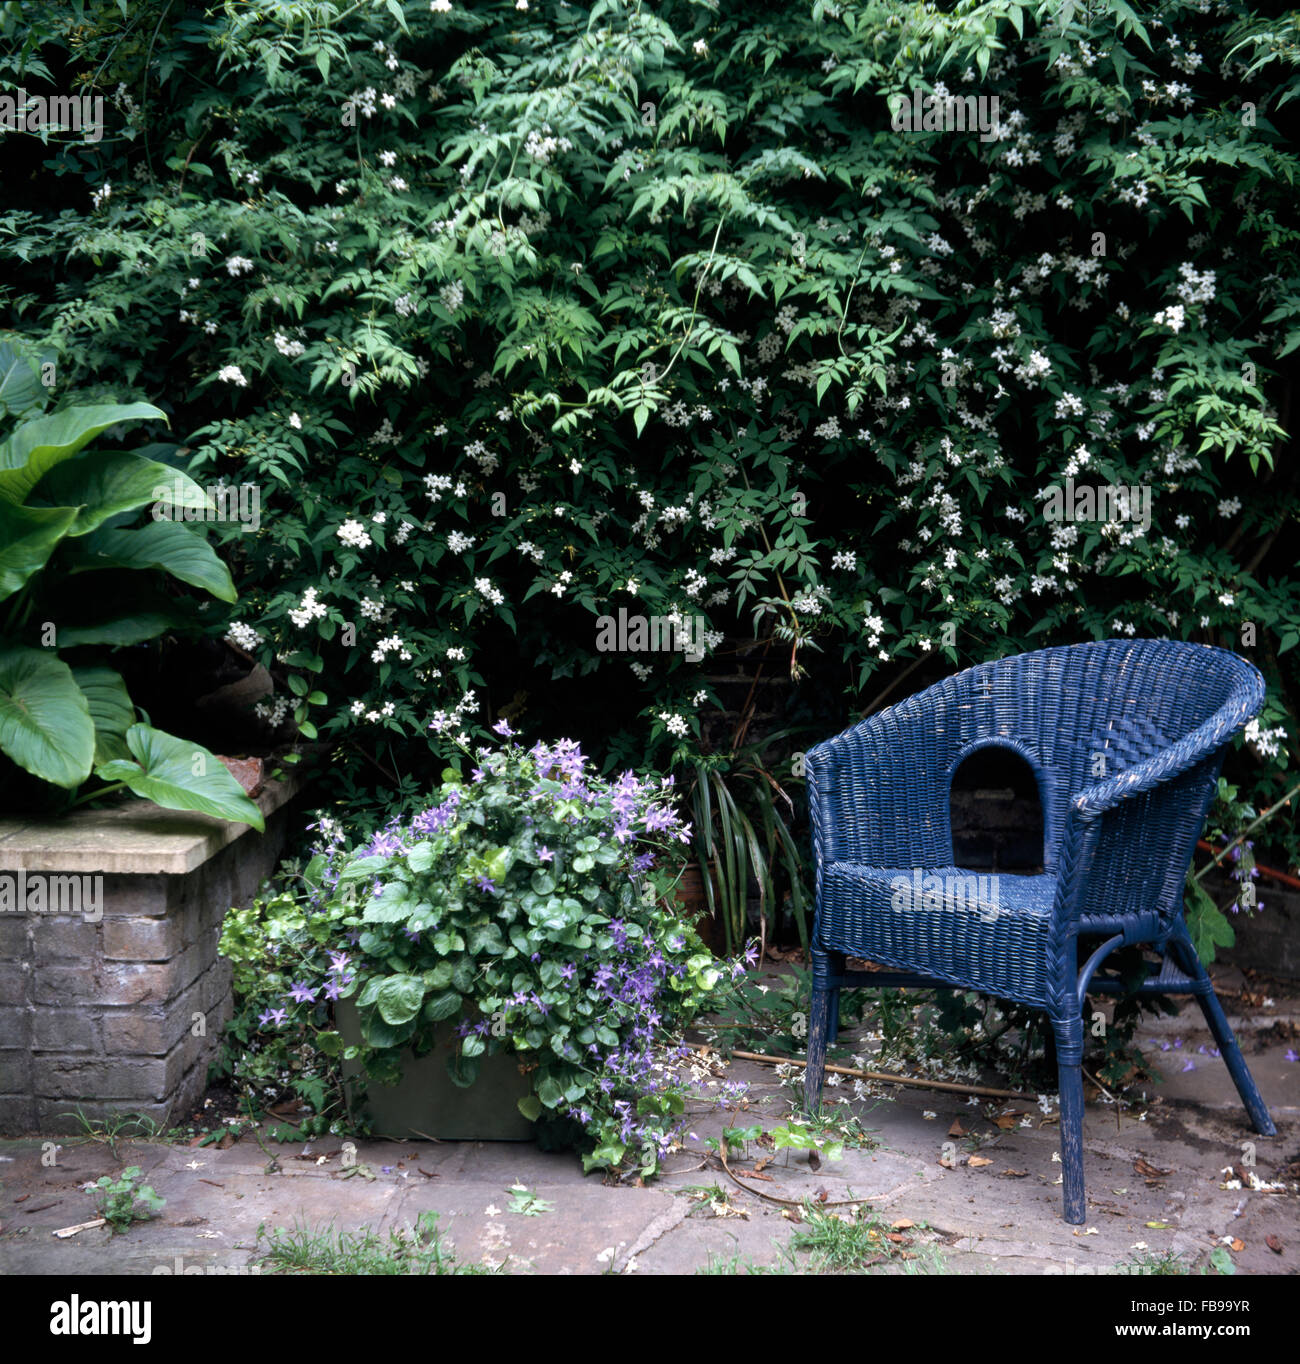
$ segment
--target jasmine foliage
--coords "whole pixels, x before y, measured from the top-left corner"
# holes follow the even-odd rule
[[[731,5],[533,0],[527,8],[413,0],[324,0],[210,8],[98,2],[0,28],[1,58],[16,80],[63,68],[75,88],[105,95],[111,132],[96,144],[53,133],[12,139],[54,194],[0,216],[4,249],[25,267],[0,293],[13,323],[55,357],[66,380],[174,406],[192,468],[265,486],[262,528],[221,527],[245,590],[234,629],[262,662],[327,697],[297,722],[345,746],[335,774],[353,802],[373,796],[374,772],[403,800],[487,727],[483,709],[526,691],[540,731],[571,732],[575,708],[609,736],[610,764],[690,762],[705,752],[712,662],[596,651],[596,619],[619,608],[705,617],[708,650],[749,634],[811,689],[823,734],[921,668],[946,669],[1034,645],[1141,632],[1233,645],[1260,662],[1271,686],[1262,732],[1293,724],[1300,594],[1286,538],[1298,491],[1276,457],[1300,333],[1292,89],[1300,52],[1297,19],[1193,0],[1066,6],[990,0]],[[918,91],[998,101],[996,136],[894,128],[891,103]],[[1049,522],[1044,497],[1066,480],[1150,490],[1151,521]],[[1295,737],[1259,754],[1259,795],[1276,791]]]
[[[115,1233],[125,1232],[133,1222],[148,1220],[159,1215],[166,1202],[150,1185],[139,1183],[142,1177],[141,1166],[132,1166],[124,1168],[116,1178],[106,1175],[86,1187],[93,1194],[99,1215],[105,1218]]]
[[[343,1053],[361,1058],[372,1079],[395,1083],[406,1047],[422,1055],[438,1044],[456,1083],[472,1084],[483,1056],[505,1051],[518,1057],[531,1077],[533,1093],[519,1105],[526,1116],[570,1132],[583,1145],[585,1169],[632,1166],[650,1175],[681,1129],[686,1081],[676,1066],[688,1053],[674,1038],[709,1003],[725,970],[663,898],[671,879],[651,871],[665,848],[690,836],[665,801],[671,782],[640,780],[630,771],[609,782],[595,775],[575,743],[521,747],[504,720],[496,728],[507,742],[498,749],[480,748],[466,780],[450,768],[437,798],[410,818],[397,818],[357,847],[346,848],[342,828],[327,825],[325,845],[303,872],[311,894],[288,963],[278,964],[283,993],[258,1021],[271,1034],[306,1023],[335,1055],[339,1036],[322,1025],[330,1001],[355,999],[364,1043]]]

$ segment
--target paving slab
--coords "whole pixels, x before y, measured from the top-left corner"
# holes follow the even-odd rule
[[[669,1274],[790,1267],[780,1251],[796,1233],[805,1199],[829,1209],[866,1208],[885,1226],[905,1221],[907,1261],[891,1259],[872,1272],[1110,1274],[1138,1254],[1172,1252],[1199,1267],[1218,1245],[1229,1244],[1239,1273],[1300,1273],[1300,1065],[1286,1060],[1300,1015],[1295,998],[1276,998],[1269,1008],[1244,1009],[1234,1023],[1280,1132],[1270,1139],[1251,1132],[1222,1062],[1211,1056],[1201,1016],[1190,1008],[1141,1029],[1140,1045],[1165,1072],[1144,1117],[1093,1094],[1085,1115],[1088,1222],[1078,1229],[1062,1222],[1057,1114],[1033,1101],[967,1100],[961,1094],[880,1085],[876,1094],[854,1101],[844,1085],[826,1095],[871,1131],[871,1143],[815,1165],[806,1151],[729,1151],[729,1174],[705,1146],[725,1129],[758,1123],[765,1131],[789,1121],[795,1094],[767,1064],[742,1061],[718,1063],[687,1110],[689,1139],[647,1187],[583,1173],[576,1155],[541,1151],[534,1144],[324,1139],[277,1145],[248,1134],[224,1149],[148,1143],[78,1142],[71,1137],[0,1142],[0,1273],[247,1274],[258,1253],[258,1227],[371,1228],[381,1235],[433,1210],[458,1259],[521,1274]],[[51,1232],[94,1216],[86,1183],[134,1163],[167,1202],[163,1215],[116,1237],[101,1227],[60,1241]],[[1224,1168],[1250,1161],[1259,1180],[1282,1179],[1282,1193],[1231,1187]],[[551,1206],[537,1216],[511,1211],[511,1185],[522,1184]],[[1002,1131],[993,1118],[1018,1113],[1018,1126]]]

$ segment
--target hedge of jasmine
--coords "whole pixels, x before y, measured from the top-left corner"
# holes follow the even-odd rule
[[[1234,3],[802,3],[624,3],[286,0],[200,9],[90,4],[80,25],[53,7],[4,30],[8,77],[106,94],[105,136],[26,138],[35,185],[13,190],[0,247],[25,265],[2,289],[8,323],[56,359],[59,390],[144,398],[173,411],[192,476],[262,487],[260,528],[214,527],[243,595],[228,619],[204,618],[276,671],[304,734],[339,741],[346,789],[407,799],[505,709],[535,732],[594,737],[609,765],[670,768],[698,752],[719,648],[738,636],[765,640],[792,674],[810,731],[822,734],[943,671],[1028,647],[1119,634],[1193,638],[1246,652],[1270,681],[1268,708],[1249,734],[1257,805],[1277,795],[1293,757],[1300,607],[1292,544],[1297,481],[1284,453],[1300,316],[1294,118],[1300,22]],[[599,650],[599,620],[620,611],[703,623],[704,657]],[[966,95],[973,127],[948,127]]]

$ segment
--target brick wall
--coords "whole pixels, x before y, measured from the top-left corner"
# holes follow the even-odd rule
[[[0,1134],[59,1133],[77,1131],[74,1108],[95,1119],[116,1112],[143,1114],[166,1126],[186,1118],[205,1090],[208,1064],[232,1009],[229,965],[216,951],[227,909],[249,903],[278,860],[297,800],[270,813],[265,835],[247,831],[184,874],[103,874],[103,917],[96,923],[75,915],[0,913]]]

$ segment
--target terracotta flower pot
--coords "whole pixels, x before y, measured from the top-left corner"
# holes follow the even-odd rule
[[[675,899],[683,917],[693,924],[703,943],[717,956],[725,951],[725,936],[721,927],[709,910],[706,887],[698,862],[692,860],[686,867],[676,889]]]

